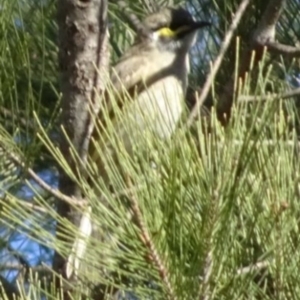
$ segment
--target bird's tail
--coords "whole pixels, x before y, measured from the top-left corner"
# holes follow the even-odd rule
[[[70,278],[74,276],[76,277],[78,275],[78,271],[80,264],[85,252],[88,240],[92,233],[91,211],[91,207],[90,208],[89,206],[83,214],[81,218],[78,235],[76,238],[72,248],[71,254],[69,256],[67,260],[65,272],[67,278]]]

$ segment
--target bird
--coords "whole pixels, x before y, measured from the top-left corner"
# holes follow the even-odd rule
[[[98,170],[97,171],[105,182],[109,180],[107,163],[104,162],[106,157],[115,159],[119,150],[110,141],[110,134],[114,135],[120,145],[129,154],[143,142],[145,134],[164,140],[169,139],[173,133],[185,107],[184,99],[188,84],[188,75],[190,71],[189,62],[189,51],[195,42],[198,29],[209,26],[210,22],[202,21],[196,21],[188,11],[181,7],[166,7],[147,16],[142,23],[145,30],[138,32],[134,44],[129,48],[112,68],[110,78],[104,102],[97,117],[95,128],[92,134],[88,153],[89,159]],[[92,226],[90,218],[91,207],[82,215],[78,237],[75,241],[70,255],[67,261],[66,273],[68,277],[77,272],[86,249],[86,239],[92,234]]]

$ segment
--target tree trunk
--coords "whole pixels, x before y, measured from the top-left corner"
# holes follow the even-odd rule
[[[59,64],[61,80],[61,88],[63,96],[62,103],[62,113],[61,124],[68,137],[68,140],[63,132],[60,145],[60,149],[74,172],[75,168],[76,163],[72,158],[70,154],[70,140],[72,147],[76,150],[81,161],[85,162],[89,139],[92,129],[92,123],[89,114],[89,105],[92,105],[93,109],[97,111],[100,106],[100,94],[104,90],[106,74],[108,74],[108,63],[109,59],[108,46],[107,15],[107,0],[58,0],[59,51]],[[62,193],[80,199],[81,197],[81,191],[72,179],[61,169],[59,186]],[[57,200],[57,212],[62,219],[66,219],[72,222],[75,226],[79,226],[81,215],[67,203]],[[61,253],[55,252],[53,269],[67,279],[64,271],[66,260]],[[58,222],[57,227],[57,237],[60,241],[72,243],[72,240],[67,241],[65,238],[71,235],[62,223]]]

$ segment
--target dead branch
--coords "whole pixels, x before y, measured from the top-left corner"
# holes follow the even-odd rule
[[[296,88],[292,90],[282,94],[270,94],[257,96],[245,95],[239,95],[237,101],[240,102],[248,102],[263,101],[282,100],[291,98],[300,95],[300,88]]]
[[[259,272],[260,270],[268,268],[268,267],[273,263],[269,261],[260,261],[262,262],[258,262],[246,267],[243,267],[237,270],[237,275],[245,275],[250,273]]]
[[[221,65],[223,59],[232,39],[234,33],[246,9],[250,2],[250,0],[243,0],[238,8],[234,18],[228,31],[225,36],[218,56],[213,64],[210,72],[202,89],[200,96],[196,100],[195,105],[190,114],[187,122],[187,126],[191,126],[195,118],[197,118],[200,112],[200,108],[206,99],[212,85],[214,79]]]
[[[128,22],[131,26],[136,32],[139,32],[139,35],[143,35],[144,36],[149,34],[150,33],[149,31],[143,24],[139,19],[130,9],[128,5],[128,2],[120,0],[116,2],[124,15]]]
[[[73,197],[70,197],[62,193],[58,190],[53,188],[49,185],[36,174],[34,170],[27,166],[25,162],[23,162],[21,158],[14,154],[7,151],[2,147],[0,147],[6,154],[9,158],[11,160],[27,172],[33,180],[37,183],[46,191],[58,199],[70,205],[75,206],[82,207],[86,205],[86,201],[84,200],[79,200]]]
[[[264,11],[263,15],[262,15],[257,27],[254,31],[252,37],[252,44],[255,45],[266,46],[266,42],[271,42],[275,40],[276,26],[282,12],[284,4],[285,4],[286,0],[270,0]]]
[[[217,106],[217,112],[218,118],[223,125],[227,124],[230,118],[233,101],[235,92],[243,86],[245,77],[249,71],[251,58],[255,53],[253,68],[257,67],[262,58],[265,51],[269,51],[270,53],[279,54],[289,57],[300,57],[300,48],[282,44],[275,41],[276,25],[282,13],[286,0],[270,0],[257,26],[252,35],[249,49],[245,50],[244,54],[242,54],[241,66],[239,70],[238,77],[240,80],[235,88],[234,74],[230,81],[225,85]]]

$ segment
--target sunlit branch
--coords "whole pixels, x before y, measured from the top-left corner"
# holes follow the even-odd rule
[[[212,65],[211,70],[203,87],[201,93],[197,99],[194,107],[188,119],[187,124],[189,127],[193,123],[194,119],[199,115],[201,105],[203,104],[209,92],[215,77],[220,67],[223,60],[224,56],[228,49],[234,33],[242,17],[246,10],[246,9],[250,2],[250,0],[243,0],[241,3],[234,16],[234,18],[226,34],[224,39],[218,56]]]
[[[1,147],[6,153],[7,156],[14,162],[25,170],[36,183],[37,183],[45,190],[58,199],[59,199],[71,205],[81,207],[86,205],[86,201],[82,199],[79,200],[68,196],[62,193],[58,190],[53,188],[42,179],[29,167],[21,160],[21,158],[16,155],[12,153],[10,153]]]
[[[279,94],[271,94],[256,96],[255,94],[254,96],[250,95],[242,95],[238,96],[238,102],[248,102],[261,101],[280,100],[288,99],[300,95],[300,88],[295,88],[297,89],[294,89],[285,93]]]
[[[168,291],[169,299],[173,300],[177,299],[173,288],[170,281],[169,274],[168,270],[158,252],[151,238],[147,229],[144,221],[138,204],[138,200],[133,192],[128,193],[130,203],[133,216],[133,220],[141,231],[140,239],[143,244],[150,253],[149,259],[154,263],[159,272],[159,274],[165,285]],[[125,181],[127,181],[127,185],[130,191],[133,185],[128,175]]]

